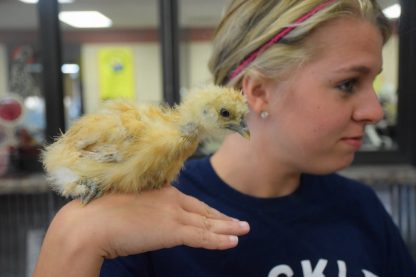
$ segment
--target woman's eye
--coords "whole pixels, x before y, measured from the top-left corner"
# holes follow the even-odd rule
[[[353,80],[348,80],[344,81],[337,85],[337,88],[342,91],[345,92],[350,93],[354,91],[356,87],[357,81],[356,79],[351,79]]]

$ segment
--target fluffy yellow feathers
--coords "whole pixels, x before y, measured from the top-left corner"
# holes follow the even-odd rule
[[[54,189],[60,194],[67,197],[80,198],[83,203],[87,203],[92,199],[110,191],[133,193],[146,189],[158,188],[174,180],[186,159],[194,153],[201,139],[222,130],[231,130],[239,133],[247,138],[249,134],[244,121],[244,117],[248,110],[245,100],[241,93],[230,88],[216,87],[210,87],[189,94],[180,105],[174,108],[163,108],[156,106],[136,106],[124,103],[112,103],[104,110],[98,113],[85,115],[52,144],[46,147],[42,157],[44,167]]]

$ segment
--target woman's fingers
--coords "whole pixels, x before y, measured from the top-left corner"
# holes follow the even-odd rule
[[[208,249],[219,249],[217,250],[228,249],[234,247],[238,244],[238,236],[243,235],[249,232],[250,228],[248,223],[231,218],[212,208],[198,199],[184,195],[180,202],[182,205],[183,211],[179,218],[180,223],[182,226],[180,234],[182,244],[193,247],[200,247]]]
[[[214,250],[214,249],[221,250],[228,249],[234,247],[238,244],[238,237],[233,235],[217,234],[205,229],[197,227],[189,226],[184,226],[181,231],[178,232],[181,237],[181,244],[192,247],[209,249]]]
[[[231,235],[235,235],[239,236],[248,233],[250,228],[248,223],[244,221],[210,218],[203,215],[192,213],[187,213],[182,216],[181,220],[183,224],[190,226],[196,227],[202,229],[218,234]]]
[[[206,218],[211,218],[227,220],[232,220],[234,219],[230,217],[225,215],[217,210],[213,208],[212,208],[203,202],[193,197],[183,195],[183,199],[181,199],[181,204],[184,210],[188,211],[189,212],[198,214],[208,217]]]
[[[248,233],[250,229],[249,223],[237,220],[225,215],[201,201],[191,196],[186,195],[173,187],[166,187],[168,201],[174,201],[179,205],[171,211],[176,210],[176,216],[170,218],[177,220],[175,226],[176,234],[175,245],[181,244],[193,247],[200,247],[208,249],[226,249],[234,247],[238,244],[238,236],[243,235]]]

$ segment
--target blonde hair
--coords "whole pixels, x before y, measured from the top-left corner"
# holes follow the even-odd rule
[[[360,18],[370,21],[378,27],[385,42],[391,36],[391,27],[389,22],[383,14],[375,0],[338,0],[324,8],[305,21],[299,24],[294,30],[261,54],[234,78],[229,80],[230,75],[248,55],[266,43],[282,29],[289,26],[299,18],[325,1],[321,0],[233,0],[227,10],[215,33],[213,52],[208,66],[214,78],[214,83],[218,85],[228,85],[240,89],[242,76],[250,74],[265,78],[274,78],[283,71],[298,65],[308,59],[308,47],[305,42],[307,37],[318,27],[331,20],[345,16]]]

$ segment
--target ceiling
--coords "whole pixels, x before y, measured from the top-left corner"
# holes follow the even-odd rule
[[[60,4],[60,11],[91,10],[97,10],[109,17],[113,20],[113,29],[130,28],[143,28],[156,27],[158,23],[158,0],[75,0],[75,2],[70,4]],[[179,4],[180,25],[186,27],[212,27],[216,25],[222,13],[224,7],[230,0],[178,0]],[[23,29],[36,29],[37,23],[37,10],[36,5],[23,3],[17,0],[0,0],[0,29],[4,30]],[[398,0],[377,0],[383,8],[398,2]],[[66,29],[72,27],[62,26]]]

